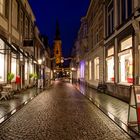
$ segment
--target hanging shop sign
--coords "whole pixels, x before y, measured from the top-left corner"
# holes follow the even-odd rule
[[[23,41],[23,46],[26,47],[33,47],[34,45],[34,40],[32,39],[27,39]]]

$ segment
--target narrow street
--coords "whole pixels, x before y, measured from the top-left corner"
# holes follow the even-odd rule
[[[60,81],[55,81],[52,87],[45,91],[40,94],[16,113],[12,116],[8,120],[1,124],[0,129],[0,140],[57,140],[125,140],[132,139],[122,130],[103,113],[95,106],[89,101],[81,94],[71,84]]]

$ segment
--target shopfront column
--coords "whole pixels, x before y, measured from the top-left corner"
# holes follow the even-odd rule
[[[134,68],[135,83],[133,84],[140,84],[140,22],[139,21],[135,19],[132,24],[135,32],[134,39],[134,44],[133,42],[134,46],[134,62],[135,70]]]

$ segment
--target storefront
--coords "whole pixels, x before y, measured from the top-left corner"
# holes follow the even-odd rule
[[[7,57],[6,50],[6,46],[5,42],[1,39],[0,40],[0,69],[1,67],[0,74],[0,84],[6,83],[7,81]]]
[[[127,102],[129,102],[130,94],[130,87],[133,83],[134,82],[133,77],[133,52],[133,42],[132,35],[130,34],[128,35],[119,36],[119,38],[116,37],[115,39],[117,43],[113,43],[106,47],[106,60],[105,58],[106,65],[106,72],[105,81],[107,85],[107,93],[111,95],[121,99]],[[111,41],[114,42],[114,40]]]
[[[133,83],[133,63],[132,48],[132,36],[130,36],[120,41],[120,47],[118,55],[119,59],[119,83],[121,84],[132,85]]]

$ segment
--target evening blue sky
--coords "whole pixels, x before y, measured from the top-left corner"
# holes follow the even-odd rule
[[[32,8],[36,18],[36,22],[38,26],[41,33],[42,34],[47,35],[49,40],[50,46],[52,46],[53,40],[55,36],[56,24],[56,20],[58,20],[59,21],[60,31],[62,42],[62,53],[64,57],[67,57],[71,55],[71,49],[73,46],[74,41],[77,35],[78,30],[80,25],[80,20],[82,16],[85,16],[89,5],[90,0],[28,0]]]

